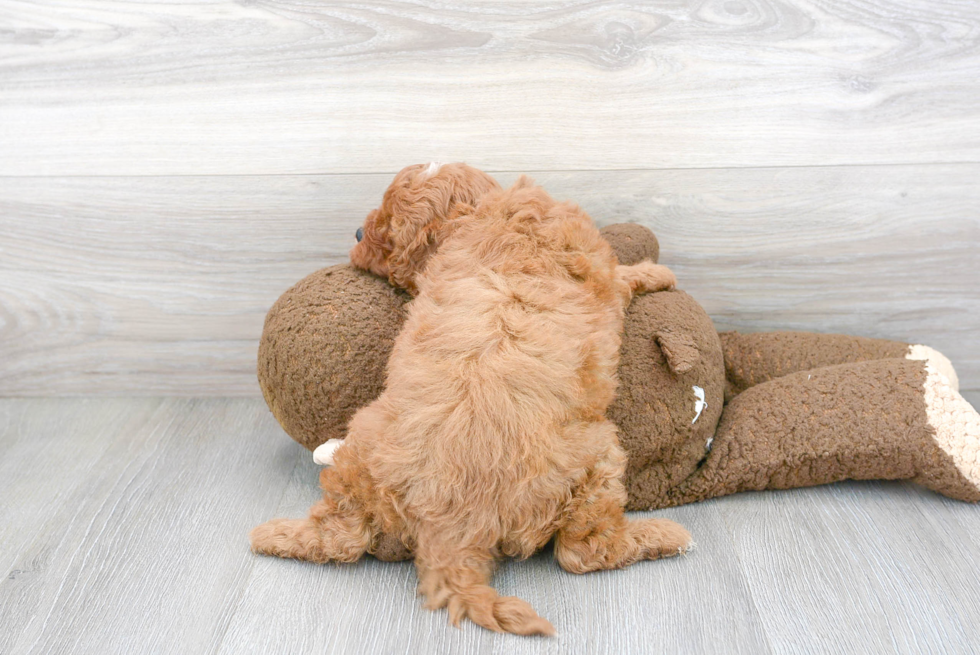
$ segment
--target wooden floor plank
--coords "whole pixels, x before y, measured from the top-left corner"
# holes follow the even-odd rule
[[[460,652],[512,654],[580,652],[655,653],[697,652],[766,653],[768,648],[722,518],[711,508],[686,507],[658,513],[686,524],[702,546],[689,556],[657,562],[644,562],[624,570],[576,576],[560,570],[549,551],[541,553],[524,562],[504,562],[493,583],[501,594],[521,596],[556,625],[557,639],[529,639],[491,633],[466,622],[458,631],[449,626],[445,611],[433,612],[423,609],[416,595],[416,575],[411,563],[389,564],[366,558],[355,565],[320,566],[272,558],[259,558],[222,645],[221,653],[317,652],[321,653]],[[318,497],[316,482],[318,470],[308,453],[293,443],[282,447],[300,459],[294,470],[283,455],[275,473],[290,482],[276,516],[302,517]]]
[[[355,230],[391,180],[389,175],[339,176],[111,178],[0,178],[0,322],[0,395],[114,394],[259,395],[255,374],[256,349],[265,313],[282,291],[317,268],[344,261]],[[721,329],[763,330],[786,329],[838,332],[927,343],[951,356],[965,390],[980,388],[980,271],[980,165],[959,165],[780,169],[539,173],[534,176],[557,197],[576,199],[601,224],[633,220],[651,227],[661,239],[662,261],[676,270],[681,285],[703,304]],[[507,184],[516,175],[498,175]]]
[[[83,435],[54,435],[67,451],[86,441],[109,445],[102,456],[85,467],[86,477],[69,495],[38,512],[44,527],[18,548],[13,566],[20,573],[0,581],[0,651],[22,653],[66,653],[211,652],[216,649],[253,564],[246,537],[248,527],[275,508],[283,488],[269,474],[280,432],[259,400],[214,400],[201,401],[167,400],[159,404],[145,421],[146,401],[131,401],[133,415],[114,425],[111,411],[85,417]],[[31,411],[74,416],[79,402],[116,402],[49,400],[35,403]],[[44,479],[34,478],[33,485],[44,485]],[[62,469],[73,465],[61,458]],[[133,424],[136,417],[144,418],[142,425]],[[70,471],[53,468],[54,475]]]
[[[91,399],[59,403],[43,400],[18,400],[2,399],[0,405],[0,505],[0,579],[14,579],[31,576],[48,562],[40,560],[24,562],[24,568],[15,568],[16,557],[30,544],[51,529],[51,515],[59,507],[76,503],[79,492],[91,479],[93,469],[114,442],[141,428],[161,401],[154,399]],[[3,641],[9,634],[0,636],[0,652],[4,652]],[[48,411],[56,406],[59,411]]]
[[[727,521],[774,653],[883,652],[920,653],[973,652],[980,640],[980,602],[976,582],[980,552],[972,535],[980,533],[980,515],[977,506],[951,502],[926,491],[896,483],[850,483],[804,490],[743,494],[714,502]],[[963,523],[942,522],[952,513]]]
[[[248,552],[245,534],[257,523],[276,515],[301,516],[317,497],[317,470],[308,453],[282,435],[259,399],[160,400],[136,399],[11,399],[0,401],[0,560],[5,566],[0,590],[0,651],[16,653],[98,653],[189,652],[256,653],[471,652],[482,653],[637,652],[650,653],[969,652],[980,640],[980,603],[975,582],[980,572],[980,513],[977,506],[951,501],[908,484],[852,483],[785,492],[748,493],[656,513],[688,525],[699,545],[689,556],[584,576],[563,573],[548,553],[502,566],[493,583],[500,592],[524,597],[555,624],[560,635],[554,640],[495,635],[465,623],[459,631],[449,626],[444,612],[427,612],[415,594],[416,577],[411,563],[390,564],[367,559],[354,566],[320,566],[256,556]],[[36,444],[37,462],[31,462],[29,444]]]
[[[4,101],[0,106],[0,175],[125,175],[392,172],[417,159],[465,160],[498,171],[827,165],[980,161],[980,53],[974,41],[980,18],[979,4],[953,0],[869,0],[861,2],[742,0],[645,2],[626,0],[445,1],[197,3],[120,3],[107,0],[43,3],[9,0],[0,3],[4,23],[0,67]]]

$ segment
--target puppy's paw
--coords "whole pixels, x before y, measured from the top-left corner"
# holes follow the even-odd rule
[[[638,544],[646,554],[646,559],[655,559],[673,556],[686,553],[693,549],[694,543],[690,534],[682,525],[667,519],[643,519],[631,524],[631,531]]]
[[[305,521],[279,518],[268,521],[254,528],[249,534],[251,548],[254,553],[284,557],[289,557],[290,547],[300,527]]]
[[[331,439],[322,444],[315,449],[313,453],[314,460],[318,465],[327,466],[332,466],[334,463],[334,454],[338,448],[342,446],[345,441],[338,439]]]
[[[675,274],[666,266],[647,261],[643,261],[636,265],[641,274],[641,279],[639,290],[643,292],[650,292],[667,290],[675,288],[677,283]]]
[[[648,261],[644,261],[631,266],[617,266],[617,272],[620,276],[629,286],[632,293],[637,294],[667,290],[676,288],[676,277],[668,267]]]

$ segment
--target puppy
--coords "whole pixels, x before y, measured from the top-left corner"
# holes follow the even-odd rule
[[[626,459],[604,411],[613,399],[624,310],[634,293],[671,288],[675,280],[668,268],[648,262],[622,267],[585,212],[573,204],[557,202],[525,177],[504,191],[491,178],[463,164],[409,167],[398,174],[379,209],[369,214],[351,263],[385,277],[415,294],[389,360],[385,392],[351,419],[346,439],[334,454],[335,465],[320,472],[323,500],[314,505],[307,520],[272,520],[251,531],[254,552],[314,561],[354,561],[377,545],[382,534],[395,535],[414,551],[421,591],[431,609],[447,607],[454,625],[464,616],[487,629],[523,634],[554,634],[553,626],[519,598],[499,596],[489,584],[496,557],[526,558],[555,538],[554,554],[562,568],[578,574],[681,553],[692,543],[686,529],[663,518],[627,521],[623,509],[627,497],[621,481]]]
[[[469,211],[484,194],[502,188],[493,178],[482,171],[461,163],[448,165],[433,163],[409,166],[398,173],[387,189],[380,207],[368,214],[365,227],[356,231],[357,243],[349,254],[354,265],[388,279],[392,285],[416,293],[415,276],[436,247],[436,237],[448,222],[464,210]],[[329,466],[334,464],[333,454],[345,441],[341,439],[330,439],[316,448],[312,456],[317,464]]]

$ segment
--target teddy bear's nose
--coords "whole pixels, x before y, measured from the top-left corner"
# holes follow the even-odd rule
[[[363,228],[358,228],[355,234],[357,242],[361,241],[363,237]]]

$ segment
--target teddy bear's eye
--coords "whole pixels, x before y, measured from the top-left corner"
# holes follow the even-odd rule
[[[361,241],[363,237],[363,228],[361,227],[362,228],[358,228],[355,234],[357,242]]]

